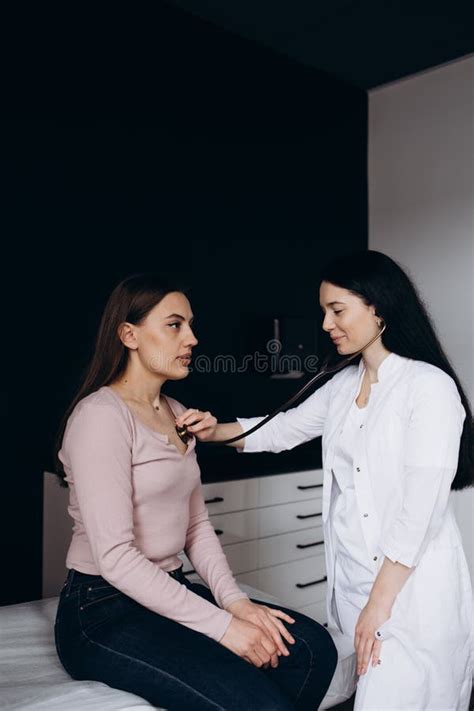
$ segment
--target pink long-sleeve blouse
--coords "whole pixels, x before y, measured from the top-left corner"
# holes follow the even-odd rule
[[[70,493],[68,510],[74,522],[72,538],[65,565],[87,574],[100,575],[115,587],[147,608],[219,641],[233,617],[223,608],[238,599],[248,597],[238,587],[209,518],[203,497],[194,439],[190,440],[186,452],[182,455],[165,435],[154,431],[139,421],[121,398],[106,385],[79,401],[68,420],[59,456],[65,471]],[[184,549],[200,577],[208,584],[219,606],[209,603],[166,573],[182,565],[178,555]],[[187,408],[172,398],[166,397],[176,416]]]

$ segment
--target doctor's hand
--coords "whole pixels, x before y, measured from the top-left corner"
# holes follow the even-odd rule
[[[195,409],[188,409],[176,418],[176,425],[180,427],[186,425],[189,432],[193,434],[199,441],[213,441],[217,426],[217,420],[209,411],[205,412]]]
[[[376,630],[391,617],[391,609],[387,606],[370,599],[360,614],[355,630],[354,644],[357,655],[357,674],[362,675],[366,673],[372,656],[372,666],[376,666],[379,663],[382,641],[378,641],[375,636]]]
[[[296,621],[283,611],[271,608],[265,605],[255,603],[248,599],[240,599],[229,605],[226,609],[237,618],[251,623],[259,627],[272,638],[277,647],[277,656],[289,656],[290,653],[283,640],[284,639],[291,644],[295,643],[294,638],[280,620],[292,624]]]
[[[237,617],[233,617],[224,635],[220,640],[221,644],[231,651],[257,667],[263,667],[267,668],[270,664],[274,667],[278,666],[278,653],[277,646],[269,634],[260,627]]]

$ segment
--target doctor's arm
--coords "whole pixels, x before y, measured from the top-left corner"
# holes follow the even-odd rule
[[[385,558],[374,583],[367,603],[360,615],[355,630],[354,644],[357,655],[357,674],[361,675],[365,673],[371,660],[373,667],[379,663],[382,641],[375,640],[375,634],[378,628],[386,622],[391,616],[391,610],[397,596],[414,569],[397,562],[393,562],[389,558]]]
[[[428,545],[440,531],[448,505],[451,485],[457,471],[460,443],[465,413],[454,381],[442,372],[428,372],[417,378],[415,396],[404,445],[403,490],[398,515],[382,537],[380,548],[385,557],[409,567],[418,565]]]
[[[285,412],[281,412],[256,432],[229,445],[247,453],[267,451],[275,453],[291,449],[310,440],[322,435],[329,406],[334,377],[317,390],[301,404]],[[249,418],[237,418],[237,422],[225,423],[219,423],[209,412],[205,413],[194,410],[188,410],[176,419],[178,425],[188,424],[188,430],[196,436],[200,441],[219,442],[240,435],[262,421],[265,416]]]

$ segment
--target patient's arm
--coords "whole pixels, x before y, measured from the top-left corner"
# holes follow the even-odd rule
[[[243,598],[248,600],[248,595],[240,590],[235,580],[220,542],[210,521],[203,494],[200,480],[191,495],[190,502],[190,515],[184,550],[199,576],[207,583],[219,606],[223,609],[235,601]]]

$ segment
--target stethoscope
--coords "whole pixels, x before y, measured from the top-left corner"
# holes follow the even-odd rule
[[[366,349],[380,337],[386,329],[386,325],[382,319],[383,325],[379,333],[368,342],[365,346],[333,366],[329,365],[330,356],[328,356],[318,372],[302,388],[287,401],[257,424],[248,430],[238,435],[228,439],[217,442],[209,442],[208,444],[226,445],[240,440],[253,433],[266,424],[278,414],[295,403],[301,396],[319,380],[327,375],[335,373],[343,368]],[[192,435],[187,430],[187,426],[180,427],[176,426],[176,433],[185,444]]]

